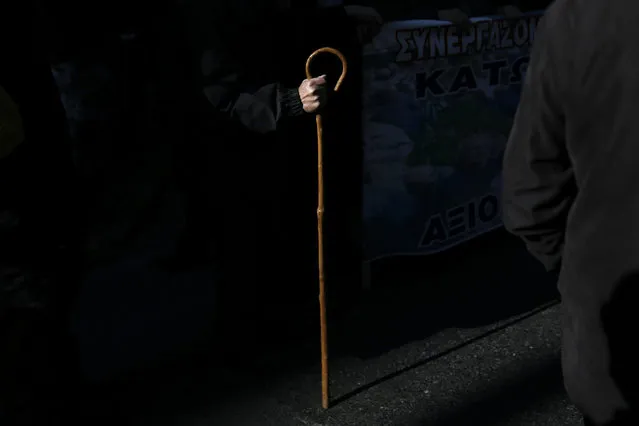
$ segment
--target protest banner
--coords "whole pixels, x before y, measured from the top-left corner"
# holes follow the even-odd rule
[[[404,21],[387,24],[377,38],[365,48],[363,63],[364,80],[363,103],[364,171],[363,184],[364,261],[395,255],[429,254],[445,250],[501,226],[500,203],[501,165],[504,148],[516,109],[534,35],[541,13],[531,13],[516,19],[490,18],[474,18],[466,29],[441,21]]]

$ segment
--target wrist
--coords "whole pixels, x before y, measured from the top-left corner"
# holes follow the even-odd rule
[[[282,110],[283,115],[290,117],[300,116],[304,114],[303,104],[301,99],[297,88],[282,88],[279,92],[280,99],[280,103]]]

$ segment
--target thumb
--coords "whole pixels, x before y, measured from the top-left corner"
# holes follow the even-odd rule
[[[326,75],[321,75],[321,76],[310,79],[311,86],[312,85],[322,85],[326,84]]]

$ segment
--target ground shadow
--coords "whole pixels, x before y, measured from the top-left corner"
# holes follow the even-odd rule
[[[502,231],[497,231],[441,254],[425,257],[414,257],[384,260],[373,266],[374,289],[368,296],[359,312],[340,326],[340,348],[347,353],[362,358],[374,357],[410,342],[423,339],[443,329],[452,327],[471,328],[489,325],[527,312],[558,297],[555,283],[530,256],[519,241]]]
[[[442,358],[488,337],[493,334],[497,333],[506,329],[523,320],[538,314],[552,306],[552,305],[545,305],[517,318],[506,322],[494,328],[439,352],[435,354],[380,378],[357,388],[352,391],[342,395],[335,399],[332,403],[336,405],[385,382],[410,372],[438,359]]]
[[[424,339],[440,331],[451,327],[469,329],[490,325],[524,314],[558,298],[555,280],[527,253],[521,241],[499,230],[442,253],[430,256],[417,256],[385,259],[372,266],[373,288],[360,296],[359,300],[352,304],[343,304],[329,312],[331,356],[349,355],[364,359],[375,357],[411,342]],[[294,354],[281,368],[303,368],[317,361],[317,340],[319,336],[317,297],[307,297],[306,302],[279,313],[282,319],[269,331],[270,351]],[[331,280],[331,288],[340,287],[340,280]],[[329,311],[334,302],[329,288]],[[268,342],[259,347],[269,348]]]
[[[450,327],[472,328],[490,325],[526,314],[556,298],[555,284],[529,256],[519,242],[502,232],[495,232],[445,253],[428,257],[389,260],[375,267],[376,282],[373,290],[362,299],[356,309],[340,317],[330,325],[331,357],[347,355],[365,359],[377,356],[411,342],[425,339],[432,334]],[[252,377],[280,379],[317,364],[319,331],[316,306],[306,310],[297,309],[291,313],[289,330],[283,322],[278,329],[271,329],[270,333],[280,333],[280,339],[267,344],[253,342],[249,360],[240,364],[226,365],[219,362],[217,341],[169,362],[125,377],[111,387],[109,393],[119,395],[125,412],[138,411],[146,404],[156,405],[161,400],[175,398],[169,405],[177,411],[215,400],[222,404],[222,396],[238,392],[248,392]],[[342,400],[405,372],[405,368],[340,398]],[[443,348],[437,357],[470,343],[460,340],[454,348]],[[179,383],[189,387],[189,398],[183,398]],[[122,393],[122,389],[136,389],[131,399]],[[425,359],[410,367],[416,368],[431,360]],[[479,335],[470,341],[483,338],[491,331]],[[506,321],[501,328],[512,324]],[[193,382],[201,383],[194,389]]]
[[[556,298],[555,284],[525,251],[520,242],[502,232],[495,232],[444,253],[432,256],[388,260],[374,267],[374,289],[362,299],[356,308],[333,321],[330,329],[331,357],[347,355],[365,359],[378,356],[408,343],[424,339],[433,334],[450,327],[471,328],[489,325],[522,315]],[[218,372],[224,370],[231,375],[238,373],[266,376],[281,376],[305,370],[317,363],[318,336],[317,309],[314,305],[311,309],[290,312],[288,331],[285,322],[269,332],[280,336],[269,344],[255,342],[248,361],[239,365],[218,365]],[[195,355],[191,354],[138,375],[140,382],[147,381],[150,394],[161,392],[162,386],[151,384],[160,376],[164,381],[175,382],[187,377],[203,381],[202,372],[209,371],[219,351],[214,342],[211,346],[200,348]],[[221,384],[220,376],[212,379]],[[418,366],[429,360],[421,360]],[[461,341],[457,345],[469,343]]]
[[[534,405],[541,405],[543,401],[556,396],[564,392],[562,381],[560,360],[558,355],[556,358],[547,359],[531,368],[521,371],[519,375],[509,376],[507,380],[498,381],[489,388],[473,394],[462,404],[439,411],[436,416],[430,415],[426,418],[419,419],[406,423],[406,426],[458,426],[462,425],[485,426],[495,426],[524,411]]]

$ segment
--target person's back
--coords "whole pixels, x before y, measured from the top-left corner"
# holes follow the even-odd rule
[[[556,42],[566,47],[560,70],[564,74],[558,90],[562,91],[567,151],[572,163],[576,183],[579,190],[567,222],[566,245],[564,252],[564,273],[589,279],[598,287],[600,296],[605,296],[614,286],[619,275],[639,269],[639,172],[636,160],[639,155],[638,101],[639,97],[639,43],[639,28],[636,23],[639,18],[639,3],[627,1],[600,2],[592,0],[578,2],[562,1],[559,5],[567,15],[563,22],[572,22],[573,27],[551,31],[562,38]],[[576,9],[570,3],[578,3]],[[573,265],[579,268],[573,272]]]
[[[559,286],[563,308],[563,366],[566,387],[573,401],[595,425],[626,424],[612,418],[631,411],[637,402],[636,377],[637,352],[623,327],[632,327],[639,274],[639,133],[637,100],[639,96],[639,26],[639,3],[629,1],[559,0],[550,7],[538,31],[525,86],[504,161],[504,221],[509,230],[523,238],[531,252],[550,270],[559,272]]]
[[[635,318],[631,311],[623,312],[618,294],[625,291],[625,282],[637,287],[636,277],[639,272],[639,168],[636,161],[639,156],[639,134],[637,101],[639,97],[639,39],[639,3],[628,1],[601,2],[593,0],[577,2],[562,1],[556,8],[566,15],[566,24],[571,23],[561,41],[570,60],[565,59],[565,120],[567,149],[572,162],[578,192],[567,220],[562,272],[559,284],[567,311],[575,310],[572,316],[583,324],[593,323],[587,348],[574,347],[576,353],[572,355],[575,371],[581,370],[581,362],[597,363],[595,356],[602,361],[603,376],[587,384],[580,378],[566,384],[573,394],[580,395],[585,391],[584,399],[601,400],[603,411],[605,397],[622,400],[631,405],[635,405],[636,390],[628,389],[625,383],[636,367],[622,361],[631,353],[636,354],[629,334],[627,347],[617,351],[614,346],[626,339],[622,327],[631,327]],[[600,324],[608,341],[597,344]],[[614,319],[605,314],[605,310],[617,311]],[[612,367],[611,381],[605,370],[610,363]],[[624,370],[618,376],[616,369]],[[600,359],[605,353],[607,360]],[[575,338],[581,338],[576,331]]]

